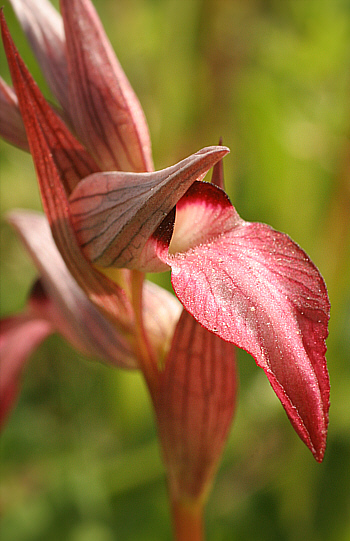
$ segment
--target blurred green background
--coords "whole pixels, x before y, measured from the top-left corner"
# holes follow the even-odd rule
[[[121,62],[145,110],[151,132],[156,168],[168,166],[202,147],[217,143],[221,135],[232,152],[224,161],[228,194],[244,219],[266,222],[287,233],[307,251],[326,279],[332,306],[327,358],[332,386],[328,447],[323,465],[317,464],[292,429],[281,406],[263,374],[247,354],[239,352],[240,394],[236,417],[208,505],[206,519],[208,540],[223,541],[348,541],[350,537],[350,153],[350,0],[95,0],[95,4]],[[171,539],[165,482],[149,400],[139,374],[113,370],[82,358],[58,337],[52,337],[35,353],[24,374],[21,398],[1,437],[1,541],[150,541]],[[22,308],[36,271],[10,228],[2,221],[1,236],[1,309],[4,316]],[[41,208],[31,157],[1,142],[1,213],[15,207]],[[33,74],[48,95],[44,81],[6,0],[5,13],[16,41]],[[1,49],[1,73],[9,78]]]

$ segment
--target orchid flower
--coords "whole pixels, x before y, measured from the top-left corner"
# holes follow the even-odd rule
[[[16,211],[9,216],[39,270],[40,279],[31,295],[25,313],[4,320],[0,337],[4,370],[9,374],[4,385],[5,408],[8,412],[15,397],[19,374],[30,352],[50,333],[58,331],[81,351],[118,367],[141,369],[150,391],[159,429],[178,539],[188,539],[189,530],[200,540],[201,508],[216,468],[235,409],[237,384],[234,347],[244,348],[263,369],[295,429],[319,462],[323,459],[326,442],[329,402],[329,381],[325,358],[329,303],[324,280],[305,252],[287,236],[264,224],[247,222],[240,218],[224,190],[222,159],[229,150],[222,145],[204,148],[166,169],[154,172],[149,133],[144,113],[113,51],[90,0],[60,0],[62,18],[47,0],[10,0],[59,106],[53,108],[41,94],[15,47],[2,14],[1,19],[3,41],[15,89],[1,82],[2,123],[0,133],[6,140],[32,153],[46,218],[35,213]],[[145,280],[145,273],[170,271],[175,296]],[[214,166],[212,183],[204,181],[205,174]]]

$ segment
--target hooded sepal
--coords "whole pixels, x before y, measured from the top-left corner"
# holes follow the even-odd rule
[[[169,243],[172,230],[171,224],[165,218],[172,210],[193,183],[203,178],[209,169],[229,151],[226,147],[206,147],[173,166],[157,172],[145,173],[109,172],[92,174],[80,182],[73,191],[69,200],[74,229],[81,247],[86,257],[94,264],[103,267],[123,267],[151,272],[167,270],[167,266],[154,256],[157,252],[158,242]],[[156,235],[152,236],[164,220],[168,223],[166,228],[161,226]]]

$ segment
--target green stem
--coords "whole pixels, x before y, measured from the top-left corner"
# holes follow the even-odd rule
[[[172,514],[174,529],[175,541],[204,541],[203,510],[203,504],[196,502],[192,504],[186,501],[181,500],[172,501]]]

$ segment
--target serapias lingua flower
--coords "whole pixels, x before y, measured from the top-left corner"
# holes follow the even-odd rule
[[[184,354],[178,342],[179,330],[174,336],[174,328],[180,316],[180,303],[166,291],[146,281],[142,273],[125,269],[105,269],[103,273],[89,264],[77,245],[72,227],[67,198],[81,178],[108,166],[102,160],[98,166],[90,153],[74,138],[61,119],[70,116],[65,111],[53,112],[40,93],[14,48],[3,19],[4,40],[12,60],[13,75],[26,128],[51,229],[43,217],[27,211],[11,212],[9,219],[20,235],[41,274],[39,296],[35,287],[24,314],[12,317],[9,327],[3,320],[2,371],[10,367],[2,392],[17,387],[19,374],[31,349],[11,346],[26,343],[28,327],[20,324],[23,317],[34,319],[34,325],[43,325],[47,332],[58,331],[81,351],[81,335],[90,337],[83,350],[112,364],[127,368],[137,367],[142,370],[148,383],[156,409],[170,483],[171,498],[175,507],[179,498],[203,500],[203,493],[207,491],[230,426],[236,399],[236,380],[233,345],[223,341],[200,325],[184,310],[178,327],[190,337]],[[100,67],[105,75],[111,70],[115,80],[115,87],[109,107],[109,121],[114,118],[114,136],[122,142],[114,159],[126,163],[124,154],[132,156],[133,165],[125,168],[152,168],[148,131],[142,111],[124,75],[115,60],[112,67],[105,64],[105,57]],[[28,15],[40,43],[49,57],[52,52],[51,45],[55,43],[54,54],[61,58],[57,43],[65,51],[65,43],[51,35],[56,32],[60,33],[60,20],[47,2],[16,2],[20,17]],[[170,171],[173,183],[181,174],[183,182],[191,182],[191,176],[200,175],[228,151],[222,148],[212,148],[192,156]],[[19,136],[24,130],[17,124],[20,117],[17,99],[6,100],[5,118],[11,129],[12,142],[26,150],[28,142]],[[86,16],[94,28],[103,31],[91,4],[77,2],[75,8],[87,7],[87,11],[77,19],[87,25]],[[98,132],[93,147],[106,146],[105,138]],[[7,392],[11,399],[7,404],[5,414],[14,405],[15,393]],[[6,96],[15,94],[4,82]],[[106,101],[93,105],[92,110],[105,106]],[[178,408],[185,396],[188,408]],[[33,22],[34,7],[38,8],[38,19]],[[31,23],[22,20],[30,35]],[[45,63],[51,70],[54,61]],[[106,39],[104,33],[100,41],[105,45]],[[213,378],[219,387],[209,384]],[[176,438],[176,447],[168,446]],[[208,407],[212,421],[208,422]],[[168,171],[160,174],[168,177]],[[99,118],[92,123],[98,125]]]
[[[323,278],[305,253],[287,236],[264,224],[245,222],[238,214],[223,189],[223,176],[219,164],[229,149],[222,146],[208,147],[163,170],[154,172],[148,129],[142,109],[114,54],[90,0],[60,0],[62,19],[46,0],[11,0],[51,88],[61,107],[58,112],[47,103],[31,77],[13,43],[2,15],[3,38],[16,96],[3,84],[9,98],[4,117],[11,126],[11,139],[3,129],[2,136],[25,148],[18,114],[20,110],[37,173],[44,208],[55,244],[67,270],[80,287],[87,300],[113,328],[144,374],[154,402],[172,492],[178,498],[185,494],[197,499],[207,487],[220,454],[234,409],[236,390],[233,344],[248,351],[266,374],[296,431],[319,462],[323,459],[326,442],[329,402],[329,381],[325,358],[329,303]],[[147,302],[144,273],[170,270],[173,288],[184,309],[175,329],[179,314],[177,303],[162,346],[148,329],[146,321],[152,309],[152,301]],[[215,171],[213,184],[202,180],[212,166]],[[212,415],[222,416],[222,430],[216,431]],[[217,386],[219,381],[226,394],[221,397]]]

